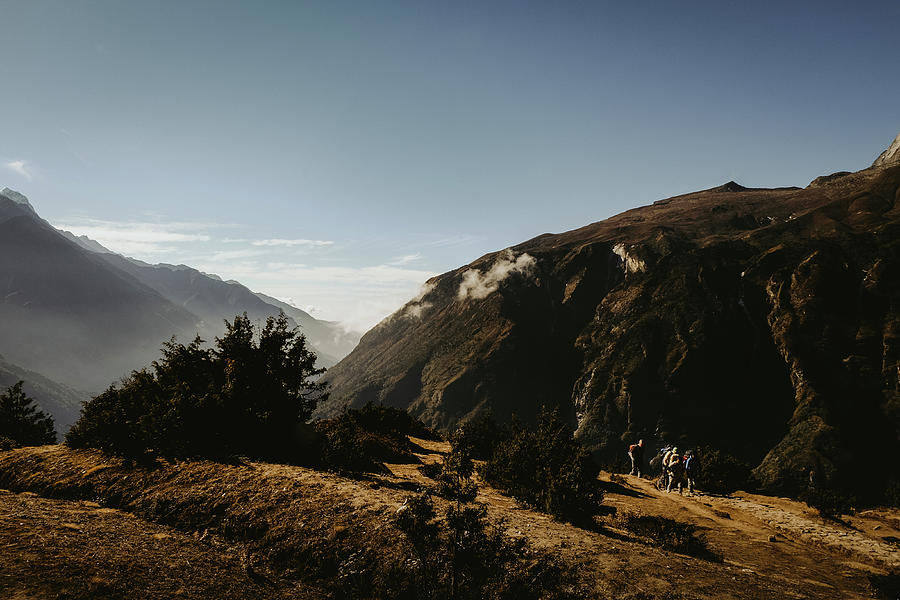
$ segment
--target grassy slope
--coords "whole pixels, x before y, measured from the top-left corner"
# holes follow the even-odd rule
[[[413,465],[387,465],[392,473],[353,479],[300,467],[254,463],[235,465],[198,461],[158,464],[152,468],[130,466],[96,452],[73,451],[59,445],[0,452],[0,486],[21,494],[0,494],[0,507],[11,497],[50,534],[58,538],[62,520],[20,498],[24,490],[61,501],[53,510],[94,509],[86,501],[134,515],[135,536],[142,539],[161,532],[177,536],[172,543],[173,560],[202,564],[204,552],[219,551],[226,569],[236,560],[253,579],[246,589],[246,597],[273,597],[307,584],[333,596],[364,597],[366,579],[397,580],[407,553],[403,537],[392,525],[392,518],[409,491],[426,482]],[[591,531],[558,522],[522,507],[489,487],[483,487],[479,499],[488,505],[491,520],[505,519],[511,535],[526,535],[539,551],[546,550],[577,567],[585,597],[610,598],[869,598],[865,574],[885,572],[897,560],[828,544],[845,530],[819,541],[805,538],[801,528],[836,528],[796,514],[799,509],[775,499],[734,498],[683,498],[656,494],[647,483],[629,478],[625,485],[608,483],[607,503],[621,510],[663,515],[698,524],[724,561],[718,563],[662,551],[616,526],[616,520],[602,521]],[[22,552],[38,553],[23,585],[40,586],[56,568],[79,563],[82,547],[53,545],[53,551],[19,547],[14,528],[4,527],[0,517],[0,546],[12,547],[7,556],[22,558]],[[111,526],[105,533],[81,527],[107,573],[71,570],[71,577],[99,577],[107,587],[150,576],[138,568],[126,569],[108,557],[122,551],[121,543],[108,535],[119,526]],[[795,527],[770,522],[753,511],[772,516],[787,511],[801,519]],[[428,450],[420,456],[427,462],[436,460],[445,445],[415,440]],[[151,559],[152,549],[145,544],[128,547],[137,564]],[[896,513],[882,517],[882,537],[892,521],[900,526]],[[205,597],[200,587],[186,580],[188,596]],[[146,597],[161,598],[172,595],[148,591]],[[856,528],[865,533],[874,527],[860,522]],[[768,535],[778,535],[778,543],[768,543]],[[0,568],[0,592],[6,580]]]

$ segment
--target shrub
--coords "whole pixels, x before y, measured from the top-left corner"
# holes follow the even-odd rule
[[[460,441],[466,443],[471,450],[472,457],[476,459],[487,460],[491,457],[497,446],[508,436],[509,432],[503,428],[493,419],[492,415],[488,413],[474,418],[460,425],[455,434]]]
[[[697,464],[697,472],[698,488],[712,493],[727,494],[742,489],[749,491],[756,488],[756,483],[751,471],[750,465],[723,451],[704,446],[698,449],[695,453]]]
[[[368,405],[361,410],[346,409],[337,418],[317,421],[314,428],[322,435],[319,455],[324,465],[342,471],[376,471],[382,468],[380,463],[385,462],[403,463],[418,462],[417,458],[411,453],[412,446],[407,437],[407,431],[420,429],[415,424],[399,418],[399,424],[393,419],[388,420],[381,418],[385,413],[379,410],[374,410]],[[405,412],[399,411],[411,419]],[[393,411],[398,409],[387,409]]]
[[[307,348],[304,336],[289,327],[283,312],[278,318],[270,317],[257,335],[246,313],[226,323],[226,335],[216,339],[214,348],[204,349],[200,337],[185,347],[173,339],[163,345],[161,360],[153,362],[152,368],[136,371],[84,405],[79,419],[66,436],[66,443],[74,447],[96,447],[111,453],[136,458],[149,454],[216,456],[240,454],[257,457],[296,458],[295,431],[310,415],[318,400],[324,396],[324,385],[311,379],[325,371],[314,367],[316,356]]]
[[[369,431],[373,432],[403,436],[413,436],[428,439],[438,439],[436,432],[427,427],[423,422],[402,409],[369,402],[353,414],[361,427]]]
[[[588,451],[573,439],[573,428],[563,421],[557,410],[542,410],[536,429],[529,429],[519,425],[514,426],[508,439],[501,442],[482,470],[485,480],[506,493],[542,511],[563,519],[579,520],[592,516],[599,506],[602,496],[597,477],[599,470]]]
[[[449,504],[442,518],[438,518],[433,499],[427,493],[408,497],[397,514],[395,524],[405,534],[413,559],[407,563],[414,573],[416,598],[480,598],[502,600],[538,598],[573,598],[580,597],[569,591],[573,574],[550,557],[533,552],[524,538],[513,539],[504,533],[505,523],[501,522],[494,526],[487,521],[485,506]]]
[[[53,419],[33,406],[34,400],[26,395],[22,389],[24,382],[19,381],[0,396],[0,439],[6,438],[7,442],[0,441],[0,450],[4,444],[11,447],[51,444],[56,443],[56,436]]]
[[[844,514],[852,514],[854,506],[856,502],[855,498],[841,491],[829,488],[823,488],[814,486],[810,486],[807,490],[800,494],[799,499],[818,511],[819,515],[826,519],[837,520]]]
[[[646,538],[655,546],[665,550],[711,560],[722,560],[719,556],[709,549],[704,539],[697,536],[697,527],[694,525],[659,516],[645,516],[623,513],[617,517],[623,527],[635,534]]]
[[[876,598],[888,600],[895,600],[900,597],[900,570],[893,570],[884,575],[876,574],[872,574],[868,576],[870,586]]]
[[[472,479],[474,472],[474,463],[471,453],[471,448],[468,444],[466,438],[457,431],[451,438],[451,452],[444,458],[439,470],[435,469],[433,478],[437,484],[435,492],[442,497],[461,503],[474,501],[477,495],[477,486]]]

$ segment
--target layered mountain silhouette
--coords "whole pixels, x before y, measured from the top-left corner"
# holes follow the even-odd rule
[[[20,381],[24,382],[23,391],[30,398],[34,399],[40,410],[54,417],[54,423],[58,437],[67,430],[77,420],[82,403],[90,398],[89,394],[55,382],[40,374],[7,362],[0,355],[0,394]]]
[[[324,366],[330,366],[352,349],[359,337],[340,328],[337,323],[319,321],[297,308],[256,294],[237,282],[228,282],[183,265],[151,265],[113,253],[92,239],[57,230],[39,217],[25,197],[6,187],[0,194],[0,353],[8,363],[10,376],[5,377],[0,363],[0,384],[25,371],[48,378],[45,391],[56,385],[97,392],[131,371],[158,359],[161,344],[174,335],[185,342],[199,335],[208,341],[224,332],[224,321],[244,312],[252,319],[261,321],[282,311],[300,327]],[[65,400],[49,399],[52,394],[35,393],[35,399],[65,427],[72,422]],[[40,387],[32,375],[25,382]],[[72,398],[61,392],[58,397]]]
[[[900,477],[895,457],[900,447],[900,154],[888,151],[869,169],[819,178],[806,188],[752,189],[730,182],[716,188],[666,199],[573,231],[540,236],[429,280],[421,295],[364,335],[358,347],[325,375],[332,385],[330,400],[318,410],[322,416],[371,401],[402,407],[432,426],[447,428],[488,411],[497,419],[533,419],[542,405],[558,406],[577,423],[577,434],[606,464],[621,461],[626,443],[642,437],[653,443],[677,442],[684,447],[705,444],[724,449],[755,465],[755,474],[767,488],[796,492],[815,482],[877,494]]]

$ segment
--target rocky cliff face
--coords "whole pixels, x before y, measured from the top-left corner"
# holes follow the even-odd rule
[[[874,162],[872,166],[877,167],[887,166],[900,163],[900,135],[899,133],[892,143]]]
[[[621,458],[625,441],[637,438],[722,447],[756,465],[756,474],[768,488],[798,491],[812,478],[838,485],[878,488],[899,475],[892,459],[881,464],[872,457],[897,456],[900,426],[900,206],[900,165],[820,178],[806,189],[748,189],[731,182],[718,188],[665,200],[568,233],[542,236],[430,280],[420,296],[365,335],[356,350],[327,373],[333,396],[319,411],[324,415],[372,400],[403,407],[436,427],[449,427],[487,409],[502,420],[514,413],[528,421],[543,404],[560,406],[577,424],[577,435],[607,462]]]

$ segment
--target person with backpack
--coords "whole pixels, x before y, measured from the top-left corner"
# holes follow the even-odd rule
[[[698,468],[698,465],[696,459],[692,450],[688,450],[685,454],[683,462],[684,466],[684,474],[689,495],[693,495],[695,484],[695,480]]]
[[[641,438],[637,443],[629,446],[628,450],[628,454],[631,460],[631,468],[630,475],[635,475],[640,478],[642,476],[644,456],[644,450],[643,441]]]
[[[678,451],[677,447],[673,447],[671,451],[667,453],[663,460],[663,465],[666,476],[666,491],[670,493],[673,483],[677,482],[680,486],[680,481],[683,474],[681,461],[681,457]]]
[[[650,465],[654,470],[657,466],[660,468],[660,474],[656,482],[656,487],[659,491],[665,489],[667,482],[665,463],[666,459],[672,448],[668,443],[664,443],[655,457],[651,460]]]

